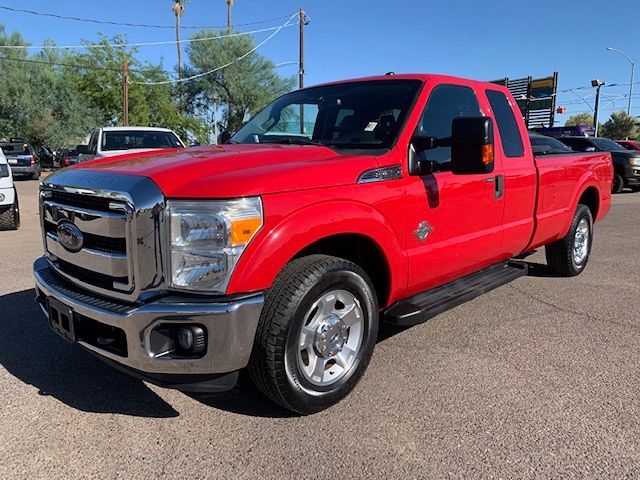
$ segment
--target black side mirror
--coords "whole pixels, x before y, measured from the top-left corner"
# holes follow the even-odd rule
[[[218,144],[228,144],[232,136],[230,132],[226,131],[225,131],[221,133],[218,138]]]
[[[77,145],[76,149],[79,155],[80,154],[92,154],[88,145]]]
[[[422,135],[415,135],[411,141],[412,148],[409,154],[409,166],[408,164],[409,175],[416,176],[428,175],[435,171],[435,166],[433,162],[425,161],[421,161],[419,158],[418,153],[422,151],[432,149],[438,147],[438,141],[435,137]]]
[[[494,148],[493,123],[490,117],[460,117],[454,119],[452,125],[451,150],[451,169],[454,174],[486,174],[494,171]]]

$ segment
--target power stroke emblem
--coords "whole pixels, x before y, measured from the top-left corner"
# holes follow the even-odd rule
[[[58,224],[57,233],[59,243],[67,250],[73,253],[80,251],[83,247],[84,243],[84,238],[81,232],[77,226],[70,222],[62,222]]]
[[[425,241],[430,233],[434,230],[433,229],[430,224],[426,221],[422,221],[418,226],[418,228],[413,232],[417,239],[421,242]]]

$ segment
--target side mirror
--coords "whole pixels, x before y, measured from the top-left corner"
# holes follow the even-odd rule
[[[426,150],[432,149],[438,147],[438,139],[432,136],[416,135],[411,139],[411,146],[414,147],[410,150],[409,157],[409,166],[408,164],[409,175],[416,176],[428,175],[435,171],[435,166],[433,162],[427,161],[421,161],[416,153]]]
[[[80,154],[87,154],[85,155],[92,154],[88,145],[77,145],[76,149],[79,155]]]
[[[484,174],[494,172],[494,148],[493,123],[490,117],[460,117],[454,119],[452,125],[451,150],[451,171],[455,174]]]
[[[225,131],[221,133],[218,138],[218,144],[228,144],[232,136],[230,132],[226,131]]]

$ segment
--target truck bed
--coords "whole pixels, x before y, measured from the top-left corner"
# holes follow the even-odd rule
[[[598,203],[595,221],[602,219],[609,209],[611,198],[611,186],[612,178],[611,157],[609,153],[591,153],[569,152],[534,156],[537,171],[538,183],[538,195],[535,208],[535,229],[530,245],[531,249],[535,248],[563,237],[569,229],[573,213],[579,198],[575,198],[580,192],[584,192],[589,187],[600,187],[600,191],[608,193],[594,196]]]

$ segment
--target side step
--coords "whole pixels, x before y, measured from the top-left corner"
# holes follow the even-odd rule
[[[436,288],[423,292],[389,307],[384,314],[384,321],[400,326],[410,326],[425,322],[435,316],[527,274],[528,264],[521,262],[510,261],[497,264]]]

